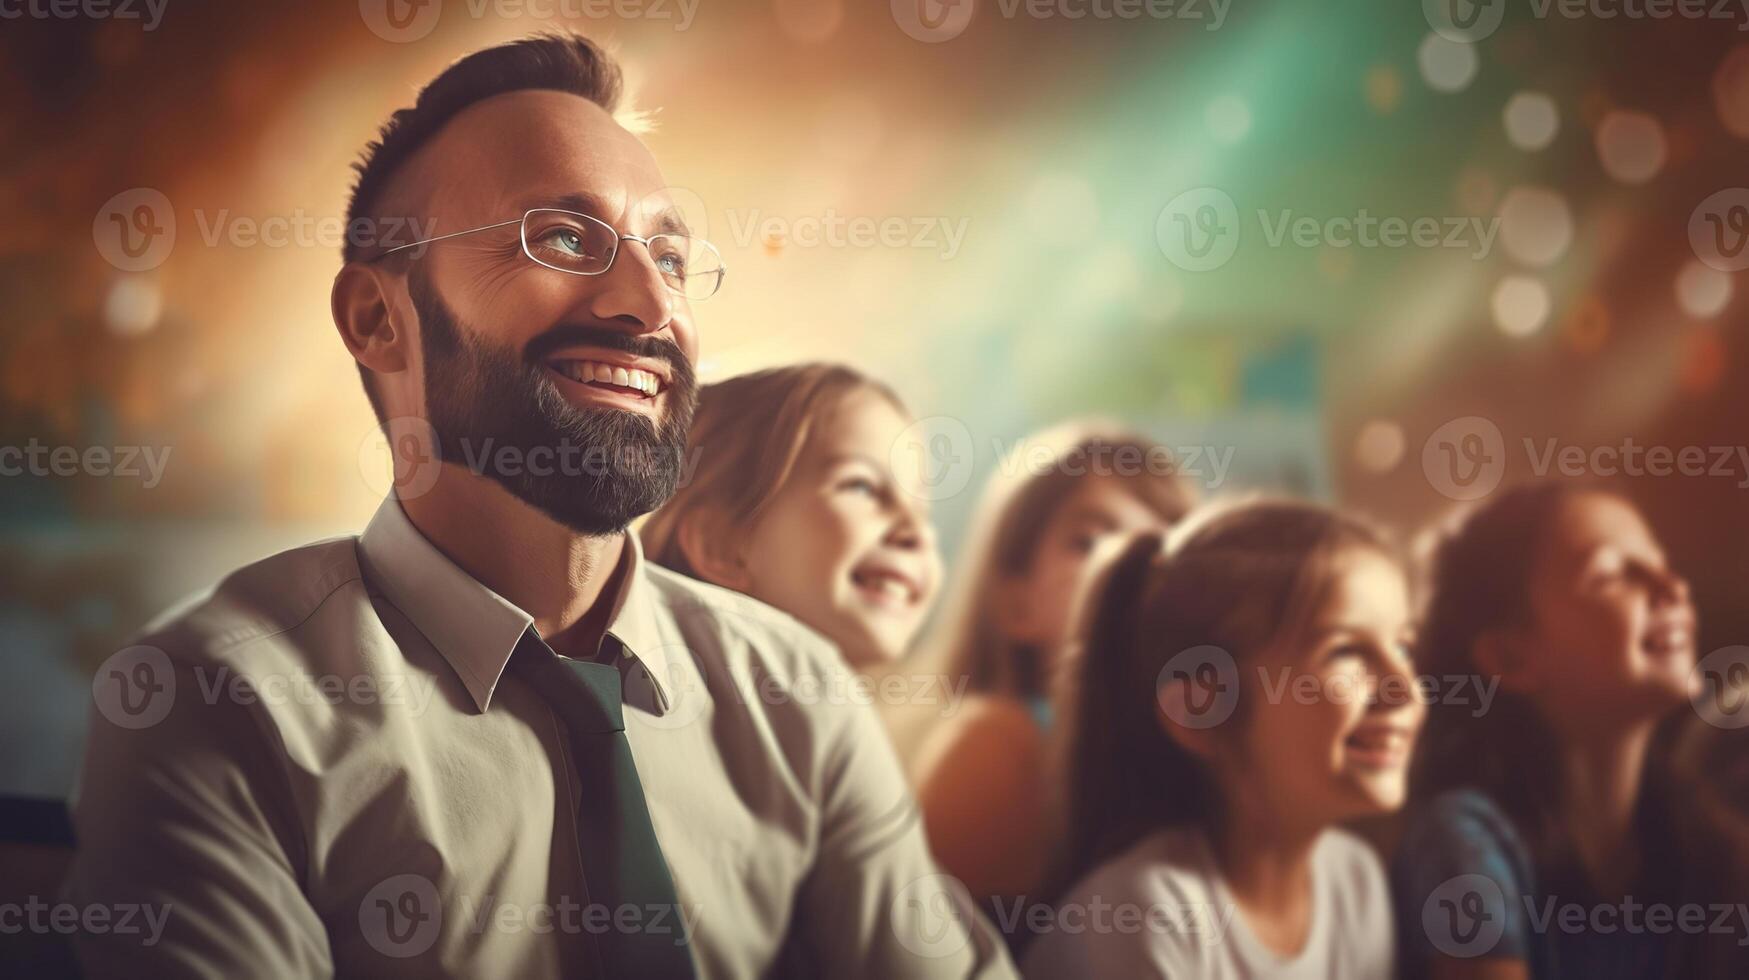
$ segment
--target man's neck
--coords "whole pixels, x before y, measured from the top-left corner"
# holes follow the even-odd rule
[[[442,474],[427,493],[399,501],[403,511],[420,533],[468,574],[530,615],[543,639],[565,656],[591,657],[606,625],[606,615],[588,616],[600,600],[613,594],[606,590],[619,566],[626,539],[623,533],[595,536],[580,534],[520,500],[496,482],[445,463]]]

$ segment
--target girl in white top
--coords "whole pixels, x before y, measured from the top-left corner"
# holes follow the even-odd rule
[[[1068,884],[1023,959],[1028,978],[1387,978],[1393,975],[1393,927],[1385,876],[1371,848],[1335,824],[1400,808],[1406,792],[1406,765],[1426,709],[1409,671],[1411,611],[1404,571],[1382,539],[1364,524],[1326,509],[1291,503],[1252,503],[1194,516],[1166,543],[1155,533],[1130,540],[1091,597],[1081,654],[1066,677],[1065,840],[1057,880]]]

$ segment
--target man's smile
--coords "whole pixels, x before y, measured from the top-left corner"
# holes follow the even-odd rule
[[[634,410],[655,416],[657,400],[668,385],[670,380],[666,368],[658,362],[610,352],[582,356],[581,352],[565,352],[545,359],[544,365],[568,400],[582,405],[603,405]]]

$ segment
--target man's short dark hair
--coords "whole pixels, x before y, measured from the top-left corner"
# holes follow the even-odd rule
[[[454,63],[422,89],[413,106],[395,111],[353,167],[357,173],[347,212],[347,230],[379,226],[379,210],[389,185],[404,163],[464,109],[496,95],[523,90],[552,90],[579,95],[611,113],[617,111],[623,88],[622,72],[614,58],[589,39],[576,34],[543,34],[477,51]],[[347,234],[342,257],[347,263],[371,258],[378,247],[392,246],[393,242],[367,247],[359,242],[377,243],[377,234]],[[370,370],[360,363],[360,376],[379,422],[384,421],[384,409],[374,387]]]

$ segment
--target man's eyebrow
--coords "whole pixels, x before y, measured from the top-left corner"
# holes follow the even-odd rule
[[[524,200],[520,205],[524,211],[532,209],[556,209],[583,213],[599,219],[606,213],[602,199],[589,194],[571,192],[554,196],[543,196]]]
[[[684,218],[678,210],[672,207],[668,207],[652,216],[651,221],[652,234],[691,235],[690,229]]]
[[[591,194],[573,192],[554,196],[545,196],[524,201],[520,206],[524,212],[530,209],[546,208],[577,212],[605,221],[606,210],[602,199]],[[678,210],[670,206],[653,215],[650,220],[650,234],[691,235],[690,230],[684,218]]]

